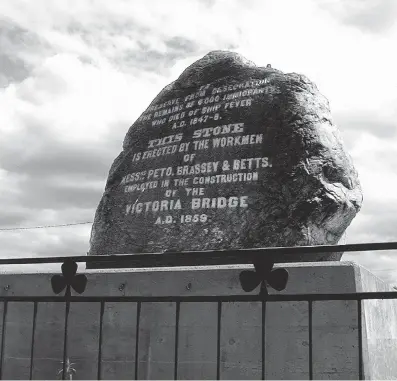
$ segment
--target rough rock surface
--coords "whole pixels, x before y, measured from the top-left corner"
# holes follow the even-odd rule
[[[349,156],[345,150],[338,129],[333,124],[327,99],[320,93],[315,85],[303,75],[283,73],[270,67],[258,67],[235,52],[213,51],[187,68],[176,81],[165,87],[146,110],[130,128],[125,138],[122,151],[111,167],[104,194],[97,209],[91,236],[89,255],[155,252],[308,245],[336,244],[359,210],[362,202],[362,194],[356,171]],[[318,254],[316,260],[339,260],[342,253]],[[293,260],[305,260],[304,256]],[[281,257],[280,261],[291,260]]]

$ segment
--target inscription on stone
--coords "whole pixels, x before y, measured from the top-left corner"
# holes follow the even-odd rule
[[[234,210],[249,207],[250,197],[238,188],[232,194],[222,195],[230,192],[230,185],[238,183],[256,184],[264,170],[270,170],[273,164],[270,157],[261,155],[267,150],[262,126],[258,129],[251,123],[246,123],[240,112],[240,108],[250,109],[254,103],[261,101],[260,94],[266,94],[267,79],[245,81],[228,86],[216,87],[209,84],[202,85],[195,93],[150,106],[137,121],[145,124],[145,128],[157,127],[159,137],[148,139],[144,150],[132,153],[130,169],[134,171],[124,175],[120,183],[120,191],[129,194],[126,198],[124,214],[128,219],[143,219],[156,225],[173,224],[205,224],[220,209]],[[175,165],[157,167],[158,158],[163,158]],[[218,192],[223,187],[225,192]],[[217,192],[210,190],[215,187]],[[255,152],[258,157],[252,157]]]

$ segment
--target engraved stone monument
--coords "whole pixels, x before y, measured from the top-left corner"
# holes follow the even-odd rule
[[[287,257],[285,253],[276,258],[278,262],[275,269],[249,265],[100,269],[97,262],[85,270],[87,286],[82,299],[75,298],[68,304],[44,300],[81,275],[39,273],[2,274],[0,291],[2,316],[2,335],[0,376],[6,379],[54,379],[66,354],[79,379],[393,379],[397,377],[397,300],[358,300],[361,292],[390,291],[390,287],[363,268],[353,263],[340,261],[341,252]],[[259,67],[235,53],[217,51],[210,53],[187,68],[176,81],[164,88],[127,132],[122,151],[111,167],[104,194],[97,209],[91,237],[90,255],[154,253],[167,265],[163,251],[181,251],[180,258],[197,255],[191,251],[248,249],[262,247],[336,244],[360,208],[362,196],[356,172],[332,121],[327,101],[306,77],[296,74],[285,74],[270,67]],[[272,285],[269,278],[278,272],[290,277],[285,289]],[[253,287],[243,287],[243,273]],[[32,303],[31,296],[38,296],[39,303]]]
[[[130,128],[125,138],[122,151],[111,167],[105,191],[97,210],[92,230],[90,254],[95,255],[173,251],[185,251],[307,245],[336,244],[360,208],[362,196],[356,172],[331,117],[328,102],[312,82],[302,75],[286,74],[270,67],[259,67],[236,53],[213,51],[194,63],[183,72],[176,81],[165,87]],[[315,260],[340,260],[341,253],[316,255]],[[302,258],[298,260],[313,260],[313,257]],[[280,257],[281,262],[289,259]]]

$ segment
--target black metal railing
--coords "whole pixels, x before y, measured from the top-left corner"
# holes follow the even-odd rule
[[[397,250],[397,242],[390,243],[381,243],[283,248],[249,249],[245,250],[178,253],[166,253],[127,255],[32,258],[18,258],[0,259],[0,265],[21,264],[62,263],[62,275],[56,274],[51,277],[51,285],[55,295],[65,291],[64,295],[42,296],[0,295],[0,302],[3,302],[3,312],[1,333],[0,378],[3,378],[5,341],[7,337],[7,321],[8,304],[12,302],[33,303],[32,332],[30,347],[30,361],[29,374],[30,380],[34,377],[33,373],[38,309],[41,303],[55,302],[65,304],[62,366],[62,379],[69,377],[67,365],[69,365],[68,340],[69,319],[71,303],[99,303],[99,319],[96,379],[102,379],[102,371],[104,312],[107,304],[116,302],[136,303],[135,360],[135,368],[133,372],[135,379],[139,378],[139,368],[140,328],[142,307],[143,303],[153,303],[170,302],[175,303],[175,327],[173,345],[174,370],[173,378],[178,379],[179,344],[181,308],[181,303],[215,303],[217,307],[216,326],[216,378],[221,379],[221,350],[222,306],[228,302],[258,302],[261,306],[262,315],[261,322],[261,378],[265,380],[266,370],[265,352],[266,324],[266,311],[268,303],[281,302],[306,302],[308,311],[308,379],[314,379],[313,360],[313,303],[321,301],[357,301],[358,356],[358,379],[364,379],[363,358],[362,302],[366,300],[383,299],[397,299],[397,292],[370,292],[323,294],[268,294],[269,287],[279,291],[284,289],[288,280],[288,271],[281,268],[273,269],[273,265],[278,254],[295,256],[309,253],[342,252],[384,250]],[[254,264],[255,271],[245,270],[240,273],[241,288],[250,293],[260,285],[258,294],[218,295],[210,295],[124,296],[83,296],[87,283],[87,276],[83,273],[77,275],[77,262],[96,263],[111,267],[123,267],[122,262],[137,268],[185,266],[242,264]]]
[[[135,367],[134,371],[135,379],[139,379],[138,374],[139,359],[140,313],[142,303],[156,303],[168,301],[174,302],[176,307],[175,320],[174,363],[174,379],[178,379],[178,341],[180,310],[181,303],[203,302],[212,302],[217,304],[218,308],[217,318],[216,379],[220,379],[221,320],[222,304],[229,302],[262,302],[262,364],[261,379],[265,379],[265,348],[266,304],[274,302],[292,302],[303,301],[307,302],[309,321],[308,325],[309,345],[309,379],[313,380],[313,357],[312,350],[313,346],[312,337],[313,328],[312,323],[313,303],[319,301],[357,301],[358,337],[358,347],[359,379],[363,379],[362,329],[361,313],[363,300],[384,299],[397,299],[397,292],[377,292],[375,293],[343,294],[333,294],[317,295],[313,294],[291,295],[270,295],[265,297],[233,295],[225,297],[218,296],[210,297],[126,297],[95,297],[73,296],[65,301],[63,297],[11,297],[6,300],[2,297],[4,303],[0,363],[0,379],[2,376],[4,345],[7,331],[6,327],[7,305],[11,301],[24,302],[34,302],[34,307],[32,337],[30,347],[31,359],[29,379],[33,379],[33,364],[35,345],[35,333],[38,304],[48,302],[65,302],[64,343],[63,356],[62,379],[66,379],[68,352],[67,344],[68,330],[68,321],[70,309],[70,303],[80,303],[99,302],[100,306],[98,339],[99,343],[97,365],[97,379],[101,379],[103,314],[106,303],[116,302],[137,303],[135,358]]]

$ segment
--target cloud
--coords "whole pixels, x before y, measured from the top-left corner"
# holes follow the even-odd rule
[[[356,136],[363,132],[372,134],[382,139],[386,139],[395,137],[397,133],[397,125],[395,117],[397,113],[388,117],[382,117],[373,112],[370,112],[364,110],[354,113],[355,112],[345,113],[335,113],[334,119],[336,123],[341,125],[345,131],[352,131]]]
[[[87,225],[82,227],[71,226],[62,228],[42,229],[9,232],[7,233],[0,231],[0,236],[2,239],[2,252],[7,254],[8,257],[24,257],[41,256],[45,257],[56,256],[74,256],[83,255],[87,252],[88,248],[86,237],[89,233],[91,225]]]
[[[0,87],[6,87],[11,83],[21,81],[29,76],[29,74],[37,62],[35,58],[39,55],[48,55],[50,50],[49,46],[42,41],[37,34],[22,27],[10,20],[6,19],[0,19]]]
[[[356,159],[355,162],[360,168],[363,167],[363,172],[367,170],[366,164],[361,165],[360,161],[363,155],[370,156],[373,161],[377,162],[379,166],[388,168],[392,173],[395,160],[392,151],[388,151],[384,146],[397,137],[397,123],[395,122],[397,114],[392,112],[388,115],[379,115],[374,111],[367,110],[363,110],[339,111],[335,112],[333,118],[334,122],[339,128],[342,134],[345,145],[348,152],[352,153]],[[355,148],[365,143],[367,148],[361,148],[358,154],[354,153]],[[373,140],[377,145],[375,149],[364,141]],[[365,149],[369,152],[364,153]]]
[[[0,144],[0,158],[3,169],[15,174],[25,175],[40,179],[48,178],[51,179],[60,179],[70,175],[78,177],[83,177],[87,180],[96,180],[103,179],[106,175],[115,152],[120,149],[120,139],[122,128],[118,126],[119,132],[115,126],[114,135],[109,133],[103,137],[103,141],[98,144],[86,145],[78,145],[71,141],[66,141],[59,139],[55,133],[50,131],[45,126],[41,127],[29,125],[29,127],[9,137],[7,141]]]
[[[39,0],[34,4],[16,1],[6,7],[6,14],[21,28],[34,31],[46,43],[57,51],[76,55],[97,64],[106,62],[121,71],[137,74],[143,71],[161,72],[166,76],[168,70],[179,60],[191,55],[205,55],[209,50],[236,46],[236,38],[239,34],[237,26],[229,27],[227,33],[218,33],[218,25],[225,25],[235,13],[236,2],[232,1],[227,5],[219,1],[192,1],[188,3],[181,0],[174,0],[168,3],[156,0],[149,3],[142,1],[131,2],[120,0],[111,5],[103,0],[97,0],[94,7],[83,2],[71,8],[65,1],[56,1],[49,3]]]
[[[6,210],[2,210],[2,212],[0,215],[0,227],[17,226],[22,223],[29,220],[32,216],[34,212],[31,210],[24,210],[23,208],[19,208],[19,209],[14,206],[12,209]]]
[[[328,12],[340,22],[345,25],[354,27],[364,32],[375,33],[382,33],[389,30],[396,24],[397,10],[397,3],[393,0],[358,0],[342,1],[326,0],[318,2],[320,7],[321,8]]]

